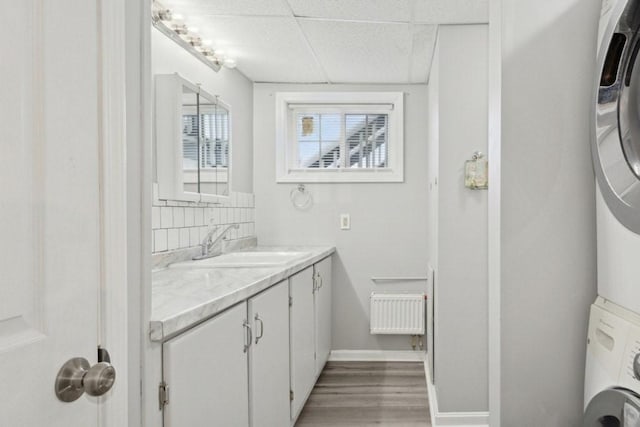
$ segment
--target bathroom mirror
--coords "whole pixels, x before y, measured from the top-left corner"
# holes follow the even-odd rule
[[[155,111],[157,166],[158,198],[166,200],[215,202],[229,195],[231,190],[230,181],[231,153],[231,120],[230,107],[218,97],[211,95],[196,85],[176,74],[156,76],[156,107]]]

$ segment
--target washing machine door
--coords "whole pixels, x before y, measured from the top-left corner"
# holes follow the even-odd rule
[[[618,220],[631,231],[640,234],[640,59],[638,53],[640,46],[640,0],[605,0],[603,7],[613,9],[606,13],[604,9],[600,29],[597,62],[599,71],[595,109],[595,122],[592,138],[592,153],[594,166],[600,189],[609,208]]]
[[[589,403],[585,411],[583,422],[583,427],[640,427],[640,398],[634,393],[625,389],[611,388],[613,389],[607,389],[597,394]]]

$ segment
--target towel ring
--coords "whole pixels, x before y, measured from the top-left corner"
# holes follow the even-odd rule
[[[308,209],[312,205],[313,201],[311,194],[307,190],[303,184],[299,184],[297,187],[292,189],[290,193],[290,198],[294,207],[301,210]]]

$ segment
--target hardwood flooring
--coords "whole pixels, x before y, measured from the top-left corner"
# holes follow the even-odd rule
[[[296,427],[331,426],[341,427],[352,426],[431,426],[425,376],[423,363],[399,362],[328,362],[296,423]]]

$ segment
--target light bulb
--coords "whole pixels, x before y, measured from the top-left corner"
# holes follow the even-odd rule
[[[187,35],[188,33],[186,26],[182,25],[177,25],[172,29],[179,35]]]
[[[237,64],[235,60],[230,58],[228,58],[224,60],[223,65],[228,68],[231,69],[235,68]]]
[[[170,10],[168,9],[160,9],[155,11],[155,16],[158,20],[165,21],[171,21],[172,19],[172,14]]]

